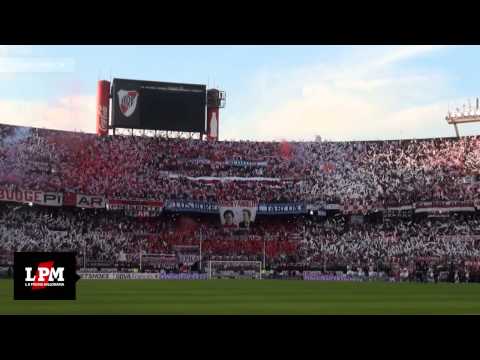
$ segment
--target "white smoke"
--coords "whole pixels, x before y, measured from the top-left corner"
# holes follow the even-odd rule
[[[28,138],[30,136],[31,132],[31,128],[25,127],[17,127],[19,128],[15,128],[14,133],[10,136],[5,137],[3,141],[3,145],[13,146],[17,144],[23,140]]]

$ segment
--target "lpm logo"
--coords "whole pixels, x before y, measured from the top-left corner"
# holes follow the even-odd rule
[[[35,252],[16,252],[14,255],[14,300],[76,300],[76,282],[80,278],[76,273],[76,262],[75,253]]]

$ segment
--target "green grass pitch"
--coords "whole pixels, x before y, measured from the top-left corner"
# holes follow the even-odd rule
[[[450,284],[386,283],[376,282],[368,283],[262,280],[216,280],[194,281],[118,280],[80,280],[77,284],[77,301],[13,301],[13,280],[0,280],[0,314],[480,314],[480,284]]]

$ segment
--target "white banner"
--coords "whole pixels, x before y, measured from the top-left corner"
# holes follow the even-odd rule
[[[473,202],[463,201],[437,201],[433,202],[421,202],[415,203],[415,213],[430,212],[454,212],[469,211],[467,212],[475,211],[475,208]]]
[[[123,210],[126,215],[136,217],[151,217],[160,216],[163,210],[164,205],[163,201],[153,200],[129,199],[108,199],[106,206],[108,210]]]
[[[50,237],[55,236],[66,236],[70,233],[69,232],[68,230],[56,230],[46,229],[46,231]]]
[[[223,165],[239,167],[267,167],[268,163],[267,161],[254,161],[237,159],[235,160],[228,160],[215,162],[208,159],[189,159],[184,161],[193,164],[198,165],[203,164],[220,166]]]
[[[62,206],[63,204],[63,193],[45,192],[44,191],[41,202],[36,203],[40,205],[51,206]]]
[[[13,190],[2,188],[0,188],[0,201],[9,202],[26,203],[30,203],[38,205],[53,206],[63,206],[63,194],[61,193],[48,192],[28,190]]]
[[[76,194],[76,206],[82,208],[105,208],[106,206],[106,200],[104,196],[93,196],[80,194]]]
[[[255,220],[258,203],[251,201],[231,201],[227,202],[223,202],[219,203],[219,209],[221,220],[222,225],[226,228],[241,229],[249,229],[251,222],[252,224]]]
[[[267,165],[267,161],[256,161],[238,160],[231,160],[229,161],[225,161],[225,164],[228,165],[240,167],[266,167]]]
[[[326,204],[325,209],[328,210],[340,210],[341,206],[338,204]]]
[[[279,178],[256,177],[187,177],[187,179],[195,181],[218,181],[222,182],[235,181],[258,181],[275,182],[279,182],[283,180]]]
[[[444,241],[455,241],[459,240],[467,242],[479,241],[480,239],[480,235],[445,235],[443,236],[439,236],[439,240],[440,239]]]
[[[192,181],[216,182],[242,181],[257,181],[272,182],[291,181],[291,179],[270,178],[266,177],[212,177],[208,176],[198,177],[186,177],[176,174],[167,174],[171,178],[185,178]]]
[[[403,206],[390,207],[386,207],[385,210],[390,211],[402,211],[411,210],[413,209],[413,205],[401,205]]]

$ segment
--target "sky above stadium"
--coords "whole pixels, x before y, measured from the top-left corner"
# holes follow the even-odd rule
[[[314,140],[316,134],[327,140],[366,140],[454,136],[454,129],[443,120],[449,108],[460,107],[470,99],[473,107],[476,97],[480,97],[480,72],[476,69],[480,55],[480,46],[6,46],[0,45],[0,123],[89,132],[95,132],[96,80],[117,77],[160,81],[204,84],[227,91],[227,104],[220,114],[220,139],[281,140]],[[461,135],[480,134],[480,124],[460,125]]]

